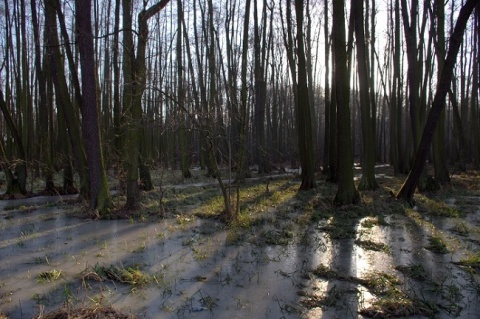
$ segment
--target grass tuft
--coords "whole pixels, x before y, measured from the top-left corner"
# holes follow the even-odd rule
[[[356,239],[355,244],[361,247],[366,250],[370,250],[388,253],[391,253],[391,250],[389,246],[383,243],[380,243],[374,242],[370,240],[364,240]]]
[[[57,280],[61,277],[63,271],[54,269],[50,271],[45,271],[38,274],[36,278],[37,282],[44,283],[51,282]]]
[[[435,253],[440,254],[446,254],[449,252],[443,240],[439,237],[435,237],[431,236],[429,240],[429,245],[425,247],[427,249]]]
[[[398,266],[394,268],[407,276],[415,280],[422,282],[426,280],[427,280],[427,274],[424,268],[421,264],[410,264],[412,265],[404,266]]]
[[[107,280],[106,279],[133,286],[144,286],[152,282],[152,278],[150,275],[145,273],[137,266],[125,267],[112,265],[108,266],[104,266],[96,264],[93,268],[93,271],[88,273],[83,277],[86,279],[93,279],[99,281]]]

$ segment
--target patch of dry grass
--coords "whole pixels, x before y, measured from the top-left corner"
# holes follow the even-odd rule
[[[65,307],[44,315],[40,314],[36,319],[135,319],[136,317],[132,315],[128,315],[120,312],[111,307],[85,308],[80,308],[72,309],[68,307]]]

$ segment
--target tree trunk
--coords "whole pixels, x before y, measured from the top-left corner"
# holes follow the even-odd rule
[[[39,120],[37,137],[40,150],[40,162],[44,164],[43,174],[45,179],[45,186],[44,193],[55,193],[55,188],[53,178],[53,164],[50,150],[53,146],[49,146],[49,111],[47,107],[47,103],[46,78],[44,70],[42,68],[41,43],[37,14],[37,5],[35,0],[31,0],[32,22],[34,36],[35,62],[35,67],[38,86],[38,113]]]
[[[241,77],[240,104],[238,114],[233,115],[239,118],[235,123],[238,125],[237,130],[239,142],[238,143],[237,165],[236,182],[244,182],[247,175],[247,162],[246,149],[247,131],[246,133],[247,125],[247,106],[248,102],[247,77],[249,39],[248,37],[249,33],[250,9],[251,1],[247,0],[245,2],[245,14],[243,24],[243,40],[242,45],[241,68]]]
[[[372,120],[369,87],[369,82],[367,63],[367,56],[366,52],[364,26],[363,1],[358,1],[352,0],[350,9],[354,11],[355,27],[355,32],[357,47],[357,59],[358,73],[360,92],[361,114],[362,124],[363,159],[362,164],[362,176],[358,188],[361,190],[376,190],[379,186],[375,179],[375,143],[372,142],[376,140],[374,135],[373,128],[375,123],[374,118]]]
[[[265,53],[267,49],[265,42],[265,35],[262,40],[261,38],[258,19],[257,1],[255,0],[254,3],[254,72],[255,102],[254,111],[255,139],[255,145],[256,159],[258,166],[258,173],[261,174],[268,173],[270,170],[268,159],[265,137],[265,123],[266,101],[266,95],[265,66],[268,62],[265,58]],[[265,31],[266,27],[265,20],[266,12],[266,2],[263,5],[263,30]]]
[[[347,54],[346,50],[347,46],[345,38],[344,0],[333,1],[333,21],[334,59],[335,61],[334,66],[337,108],[338,124],[337,130],[338,148],[338,185],[337,192],[334,199],[334,204],[338,205],[355,204],[359,202],[360,198],[353,179],[353,161],[351,133],[349,97],[350,92],[349,79],[347,65]]]
[[[474,168],[479,169],[480,167],[480,114],[479,109],[480,67],[480,5],[477,5],[475,12],[475,21],[474,30],[475,34],[474,39],[475,39],[473,52],[475,57],[474,61],[474,65],[472,87],[471,110],[472,143],[473,160],[473,164]]]
[[[178,129],[178,135],[180,151],[180,164],[183,178],[191,178],[192,175],[189,169],[190,164],[187,150],[186,135],[186,120],[184,114],[185,102],[185,93],[183,79],[183,57],[182,36],[183,38],[182,29],[183,13],[182,2],[181,0],[177,0],[177,46],[176,50],[177,66],[177,99],[181,109],[179,110],[180,118],[180,126]]]
[[[443,185],[450,183],[450,178],[447,166],[446,159],[447,159],[445,145],[445,112],[444,108],[441,112],[438,125],[435,131],[433,142],[433,158],[436,181]],[[445,20],[445,10],[443,1],[437,0],[435,4],[437,32],[436,33],[437,38],[436,47],[436,52],[438,68],[437,73],[437,82],[439,82],[445,56],[445,32],[444,28]]]
[[[315,149],[313,135],[313,127],[312,123],[314,119],[310,105],[308,85],[307,74],[307,68],[305,54],[305,49],[303,31],[304,5],[302,0],[295,0],[296,18],[297,28],[296,32],[297,40],[297,57],[298,63],[297,86],[297,99],[295,104],[297,115],[297,127],[301,166],[301,175],[302,181],[300,186],[300,190],[308,190],[316,187],[315,178]]]
[[[82,86],[82,128],[86,149],[90,188],[90,210],[98,210],[100,216],[104,215],[109,212],[111,204],[100,139],[99,122],[97,100],[97,90],[95,76],[95,68],[91,14],[91,1],[81,0],[75,0],[75,6],[77,33],[77,39],[79,46]]]

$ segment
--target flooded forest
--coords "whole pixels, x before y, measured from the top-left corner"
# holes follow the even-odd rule
[[[477,0],[224,0],[0,0],[0,319],[215,318],[450,318],[475,319],[480,313],[480,4]]]

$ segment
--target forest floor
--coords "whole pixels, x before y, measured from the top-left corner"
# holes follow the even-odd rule
[[[143,193],[141,209],[128,219],[96,220],[84,218],[84,205],[78,202],[75,195],[52,197],[43,196],[0,201],[0,318],[328,318],[406,317],[411,318],[478,318],[480,308],[480,171],[452,175],[452,184],[434,193],[415,195],[416,207],[411,207],[390,197],[390,192],[398,191],[405,176],[394,177],[391,166],[378,166],[376,171],[379,190],[361,192],[362,203],[356,206],[334,207],[330,204],[337,189],[320,175],[316,190],[298,193],[299,179],[291,174],[263,176],[248,181],[239,188],[240,215],[237,222],[227,225],[219,220],[223,204],[217,184],[201,176],[203,172],[195,170],[193,180],[181,180],[179,171],[158,171],[154,173],[155,190]],[[122,207],[125,197],[115,192],[113,198],[116,207]],[[32,183],[32,191],[41,186]]]

